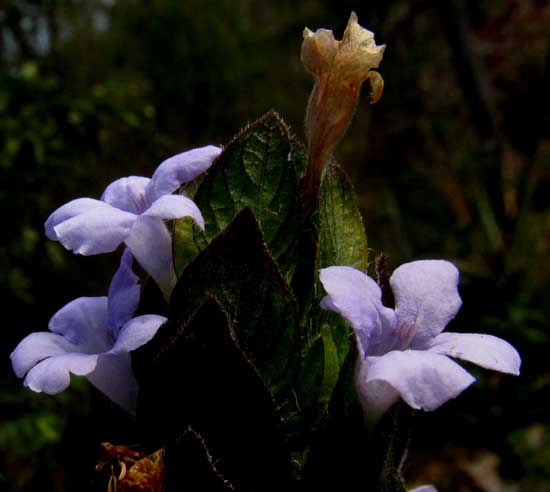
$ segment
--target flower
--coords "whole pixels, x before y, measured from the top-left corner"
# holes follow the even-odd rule
[[[208,168],[222,149],[214,146],[205,146],[176,155],[162,162],[151,179],[135,176],[126,177],[115,181],[106,188],[100,200],[85,198],[76,199],[60,207],[50,215],[45,224],[47,238],[60,241],[63,246],[77,254],[92,255],[114,251],[124,241],[135,258],[159,286],[167,299],[177,281],[173,265],[171,236],[163,221],[189,216],[203,229],[204,221],[199,209],[192,200],[184,196],[172,195],[182,184],[191,181]]]
[[[56,394],[66,389],[70,383],[70,374],[86,376],[90,382],[122,408],[131,413],[135,410],[137,399],[137,383],[133,374],[129,352],[148,342],[167,319],[161,315],[144,315],[132,318],[140,300],[140,289],[137,276],[132,271],[132,255],[127,248],[122,257],[120,265],[111,282],[108,297],[80,297],[67,304],[52,317],[49,323],[49,332],[36,332],[29,335],[20,342],[10,356],[13,368],[18,377],[25,377],[24,385],[34,391]]]
[[[357,341],[359,357],[356,379],[359,396],[367,414],[375,419],[400,398],[416,409],[433,410],[458,395],[476,380],[448,356],[472,362],[487,369],[518,375],[521,362],[519,354],[509,343],[492,335],[442,332],[458,311],[462,303],[457,289],[459,273],[453,264],[440,260],[423,260],[405,264],[396,269],[389,280],[395,299],[395,310],[382,305],[381,291],[376,282],[364,273],[348,266],[334,266],[321,270],[320,279],[328,295],[321,302],[321,307],[338,312],[352,325]]]
[[[352,11],[341,42],[336,40],[331,30],[320,28],[314,33],[306,27],[303,34],[304,39],[301,50],[301,58],[305,67],[319,82],[324,83],[324,79],[332,79],[326,81],[327,84],[350,85],[360,86],[363,82],[372,78],[377,79],[382,77],[372,69],[379,67],[386,45],[376,45],[374,38],[374,33],[358,25],[358,16]],[[381,94],[381,89],[380,94],[376,94],[373,102],[376,102]],[[377,86],[372,89],[379,89]]]
[[[350,124],[357,102],[361,86],[368,79],[371,86],[371,102],[375,103],[380,99],[384,85],[383,80],[379,73],[373,70],[379,66],[383,56],[385,45],[376,45],[373,33],[359,25],[357,15],[352,12],[341,42],[335,39],[331,30],[319,29],[314,33],[307,28],[304,30],[301,57],[304,67],[314,76],[315,82],[309,101],[306,113],[306,124],[310,160],[306,182],[306,195],[315,195],[324,166],[336,146],[344,136]]]

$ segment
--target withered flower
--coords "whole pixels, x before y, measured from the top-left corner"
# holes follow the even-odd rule
[[[313,193],[317,190],[324,165],[331,155],[335,147],[344,135],[350,123],[362,84],[368,79],[371,86],[371,103],[378,101],[382,94],[384,83],[379,73],[373,70],[378,67],[382,59],[385,45],[377,46],[374,40],[374,34],[359,25],[357,15],[352,12],[341,42],[335,39],[331,30],[319,29],[314,33],[307,28],[304,31],[304,39],[301,50],[301,58],[305,68],[315,77],[315,84],[309,100],[306,116],[306,125],[310,157],[306,189],[306,193]]]
[[[106,488],[107,492],[161,492],[164,488],[164,452],[162,448],[147,456],[143,453],[125,445],[113,445],[104,441],[101,445],[101,455],[95,470],[100,472],[106,469],[111,472]]]

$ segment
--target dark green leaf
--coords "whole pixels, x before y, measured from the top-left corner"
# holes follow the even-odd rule
[[[408,405],[401,401],[387,412],[377,426],[371,439],[371,452],[373,456],[371,463],[374,480],[378,475],[378,491],[383,492],[406,492],[405,486],[401,472],[402,461],[409,443],[410,435],[410,428],[413,411]]]
[[[291,292],[273,259],[267,249],[257,221],[249,208],[245,208],[234,220],[183,272],[172,295],[169,319],[186,321],[207,294],[217,298],[233,324],[238,344],[276,397],[293,383],[299,358],[299,340],[297,308]]]
[[[334,388],[330,404],[323,419],[318,423],[310,439],[311,445],[307,462],[304,471],[304,477],[309,491],[318,488],[334,490],[352,490],[359,483],[369,484],[365,472],[368,464],[365,460],[368,444],[362,409],[359,403],[354,383],[355,366],[357,354],[353,345],[339,373],[338,381]]]
[[[179,438],[169,441],[165,448],[165,492],[178,492],[188,490],[203,490],[211,492],[227,492],[236,490],[222,475],[217,468],[216,459],[204,440],[200,435],[189,426]]]
[[[285,274],[291,272],[296,261],[295,252],[301,217],[298,180],[304,170],[305,154],[301,145],[295,142],[286,125],[276,113],[270,112],[245,128],[225,147],[204,178],[194,198],[204,217],[206,225],[204,234],[195,231],[194,247],[201,249],[229,224],[243,208],[249,207],[260,223],[271,252]],[[175,249],[188,248],[192,232],[188,224],[176,225],[177,231]],[[184,266],[189,256],[188,252],[178,262],[179,267]],[[187,240],[188,246],[182,245]]]
[[[154,447],[168,441],[167,455],[172,481],[181,484],[185,477],[178,477],[178,473],[185,474],[188,465],[186,452],[193,448],[200,453],[195,457],[206,474],[205,481],[213,481],[221,486],[215,475],[226,477],[239,491],[273,491],[286,490],[291,473],[290,456],[275,403],[260,376],[239,347],[234,337],[234,328],[216,300],[209,296],[187,323],[168,322],[163,328],[165,345],[149,359],[148,369],[139,373],[141,391],[138,412],[138,420],[144,432],[147,443]],[[200,437],[200,443],[190,442],[184,437],[190,426]],[[214,470],[204,462],[204,453],[216,462]],[[147,347],[142,352],[141,357],[148,352]]]
[[[412,410],[406,403],[400,402],[390,409],[374,427],[366,427],[362,408],[357,395],[355,378],[356,372],[357,350],[352,346],[340,372],[339,380],[336,386],[325,418],[316,429],[311,439],[312,443],[304,474],[309,489],[321,486],[338,488],[344,490],[351,489],[353,484],[360,483],[369,484],[369,489],[378,492],[406,492],[401,474],[401,463],[409,441]]]

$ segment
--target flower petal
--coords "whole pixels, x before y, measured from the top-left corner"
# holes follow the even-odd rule
[[[132,369],[130,354],[126,353],[114,354],[108,353],[99,355],[96,369],[86,377],[93,385],[124,410],[131,414],[135,413],[137,403],[138,385]]]
[[[135,258],[145,270],[155,281],[163,293],[166,299],[168,299],[176,282],[176,277],[173,265],[172,256],[172,242],[170,234],[166,226],[162,220],[154,217],[140,216],[136,221],[125,241],[130,250]]]
[[[120,332],[117,340],[110,353],[114,354],[124,352],[129,352],[134,350],[143,345],[153,338],[160,326],[166,322],[167,318],[157,315],[143,315],[132,319],[123,326]]]
[[[390,283],[394,294],[396,307],[395,312],[400,323],[414,324],[416,328],[416,334],[412,340],[411,347],[420,349],[424,348],[428,340],[439,334],[454,317],[462,304],[457,288],[460,273],[452,263],[441,260],[423,260],[404,264],[395,270],[390,279]]]
[[[162,196],[167,194],[171,194],[176,190],[184,183],[192,181],[199,175],[207,170],[222,150],[218,147],[209,145],[204,147],[194,149],[178,154],[167,159],[161,163],[154,173],[145,193],[149,203],[152,203]]]
[[[24,382],[25,386],[36,392],[44,392],[48,394],[56,394],[66,389],[70,383],[70,374],[81,375],[86,375],[92,372],[96,367],[98,356],[94,355],[78,353],[68,353],[62,355],[54,356],[44,359],[36,365],[28,372]]]
[[[196,204],[190,199],[184,196],[178,195],[164,195],[157,199],[142,215],[145,216],[155,217],[167,220],[190,216],[203,230],[204,228],[204,220],[200,211]]]
[[[422,485],[424,486],[415,487],[415,488],[408,491],[409,492],[437,492],[437,490],[434,486],[430,485]]]
[[[148,204],[145,198],[145,190],[150,180],[149,178],[135,176],[131,176],[118,179],[109,185],[105,190],[101,198],[101,200],[118,209],[139,215],[147,208]]]
[[[47,332],[36,332],[30,334],[21,341],[10,355],[12,366],[16,375],[21,378],[33,367],[42,360],[48,357],[62,355],[68,353],[75,352],[77,348],[60,335]]]
[[[387,308],[382,305],[380,289],[374,280],[357,269],[347,266],[334,266],[320,270],[320,279],[328,295],[321,301],[321,307],[335,311],[342,315],[353,327],[358,338],[362,355],[383,353],[384,349],[390,342],[390,338],[395,325],[395,316],[393,310]]]
[[[70,302],[54,314],[49,323],[49,329],[54,333],[61,335],[81,352],[88,353],[100,353],[109,350],[114,342],[108,318],[108,310],[107,297],[80,297]]]
[[[97,207],[85,213],[73,217],[55,226],[54,230],[58,240],[62,243],[64,247],[78,254],[91,255],[114,251],[127,236],[137,216],[107,205],[103,207]]]
[[[370,363],[371,357],[368,357],[358,365],[359,369],[356,376],[356,384],[360,401],[365,411],[367,422],[372,423],[377,421],[383,413],[400,400],[401,394],[391,385],[387,381],[381,380],[373,380],[366,384]]]
[[[385,44],[377,46],[374,40],[374,33],[366,29],[359,25],[357,15],[352,12],[345,30],[338,50],[334,62],[334,70],[338,70],[341,78],[360,83],[366,79],[369,71],[370,70],[378,67],[382,59],[385,48]]]
[[[306,27],[303,32],[303,36],[304,40],[301,47],[301,59],[304,66],[309,72],[320,77],[323,73],[332,69],[334,58],[338,50],[339,44],[335,39],[332,31],[323,28],[317,29],[314,33]]]
[[[71,201],[60,207],[49,216],[45,223],[45,232],[47,237],[52,240],[59,240],[54,227],[76,216],[81,215],[97,208],[109,208],[109,205],[99,200],[88,198],[80,198]]]
[[[446,356],[425,351],[405,350],[407,351],[393,351],[381,356],[367,357],[368,365],[367,370],[362,372],[363,379],[358,381],[360,388],[360,395],[368,413],[369,407],[373,407],[380,411],[380,403],[377,399],[377,385],[372,384],[381,381],[387,383],[400,393],[401,398],[413,408],[431,411],[437,408],[447,401],[457,396],[476,380],[470,374]]]
[[[140,291],[139,278],[132,270],[133,257],[129,249],[125,249],[121,259],[121,263],[110,284],[108,296],[108,309],[109,323],[113,331],[114,336],[117,336],[121,328],[127,321],[131,319],[138,306],[140,298]]]
[[[455,333],[447,332],[439,335],[430,341],[429,348],[430,352],[442,354],[462,359],[476,364],[484,368],[512,374],[519,375],[521,362],[521,358],[515,348],[507,342],[497,337],[489,335],[483,334]]]

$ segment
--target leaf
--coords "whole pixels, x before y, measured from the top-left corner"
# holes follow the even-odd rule
[[[288,286],[267,249],[257,221],[249,208],[244,208],[234,220],[183,272],[172,294],[169,319],[186,321],[205,296],[210,295],[216,298],[230,318],[238,344],[252,365],[256,368],[268,387],[277,398],[294,383],[299,357],[299,327],[296,303]]]
[[[336,163],[331,162],[325,171],[320,188],[318,204],[318,237],[316,259],[317,269],[335,265],[350,265],[366,271],[368,260],[367,242],[362,217],[357,204],[357,198],[350,181],[343,170]],[[318,304],[324,295],[322,285],[317,281],[309,315],[306,339],[299,392],[301,407],[315,407],[319,401],[321,414],[325,411],[340,375],[341,369],[353,343],[353,335],[350,328],[342,317],[332,312],[321,310]]]
[[[401,472],[402,462],[410,440],[410,429],[413,411],[408,405],[401,401],[389,410],[378,425],[371,440],[371,446],[373,457],[371,463],[374,479],[378,476],[378,491],[383,492],[406,492],[406,490]]]
[[[193,238],[195,248],[200,250],[229,224],[238,213],[246,207],[250,208],[260,223],[271,252],[285,275],[294,269],[297,238],[300,231],[301,211],[299,199],[299,179],[305,170],[306,157],[302,146],[295,141],[282,119],[274,112],[270,112],[245,128],[230,141],[203,179],[194,198],[204,217],[206,225],[204,235],[195,231]],[[189,258],[190,239],[192,231],[188,222],[176,224],[175,249],[187,248],[186,252],[178,261],[178,268],[184,267]]]
[[[169,442],[166,447],[166,477],[165,488],[166,492],[178,492],[188,490],[203,490],[211,492],[227,492],[235,490],[234,486],[225,479],[217,468],[215,459],[201,435],[189,426],[181,436]]]
[[[304,475],[308,491],[321,487],[348,490],[358,483],[369,484],[369,489],[378,492],[406,492],[401,474],[402,461],[409,443],[412,409],[402,401],[390,409],[374,428],[368,429],[365,424],[362,408],[357,395],[355,380],[357,353],[356,347],[352,346],[343,366],[325,418],[317,428],[311,439],[312,445],[309,451],[309,458],[305,466]]]
[[[304,442],[314,441],[313,447],[303,447],[301,463],[306,462],[303,473],[315,486],[324,488],[327,473],[331,475],[338,468],[346,469],[354,460],[354,454],[343,448],[347,439],[349,447],[358,441],[363,431],[363,416],[355,389],[353,376],[357,357],[353,332],[343,318],[331,311],[322,310],[319,304],[325,292],[318,279],[318,269],[333,265],[351,265],[365,270],[367,266],[367,243],[362,219],[351,183],[341,168],[332,162],[324,172],[318,198],[315,229],[311,239],[315,268],[315,283],[306,305],[302,330],[305,339],[299,380],[296,391],[296,398],[302,413],[298,431],[306,434]],[[343,477],[339,475],[334,487],[341,489]],[[319,480],[311,477],[316,474],[320,476]],[[318,466],[318,470],[313,474],[311,470]],[[295,286],[304,284],[296,281]],[[329,443],[325,448],[325,441]]]
[[[170,335],[161,351],[155,353],[146,372],[139,373],[140,395],[138,410],[138,421],[144,430],[149,445],[157,446],[167,441],[167,472],[174,480],[174,473],[186,473],[186,446],[170,446],[190,428],[200,435],[205,450],[216,460],[216,473],[228,479],[238,491],[260,490],[273,491],[286,489],[291,473],[290,456],[274,401],[259,375],[235,341],[233,327],[217,301],[209,296],[187,323],[169,322],[162,328]]]
[[[325,171],[320,190],[318,211],[319,217],[319,234],[317,256],[317,268],[323,268],[336,265],[340,266],[345,265],[352,266],[365,272],[368,264],[368,246],[362,217],[358,206],[357,199],[351,182],[341,167],[332,162]]]
[[[322,351],[318,347],[306,353],[305,362],[305,372],[311,368],[318,371],[322,367],[322,376],[316,379],[322,382],[317,392],[320,402],[326,409],[314,430],[309,456],[304,469],[304,476],[310,490],[321,487],[348,490],[358,483],[370,484],[373,490],[379,492],[405,492],[399,466],[408,442],[409,409],[397,404],[384,418],[373,432],[368,432],[364,422],[363,411],[356,390],[355,374],[358,354],[352,330],[343,319],[335,313],[321,310],[318,305],[323,295],[323,286],[318,283],[310,317],[309,338],[322,340]],[[319,269],[334,265],[348,265],[364,271],[368,266],[367,242],[363,222],[352,185],[342,169],[332,162],[325,172],[320,190],[318,210],[318,231],[317,265]],[[313,387],[306,387],[310,393],[314,392]],[[322,356],[323,364],[318,360]]]
[[[193,219],[189,217],[185,217],[171,222],[173,239],[172,244],[174,263],[177,274],[181,273],[185,267],[197,256],[201,249],[200,245],[204,243],[204,234],[196,226]],[[192,181],[188,183],[183,184],[178,193],[191,198],[194,198],[204,178],[204,175],[200,175]]]
[[[326,323],[321,326],[321,339],[323,343],[324,351],[323,381],[322,386],[321,401],[329,402],[332,394],[332,391],[336,385],[340,367],[340,362],[338,358],[338,354],[337,347],[332,336],[331,329]]]
[[[202,233],[194,224],[193,220],[189,217],[186,217],[173,221],[172,236],[174,265],[178,276],[184,269],[198,254],[204,246],[204,237]]]
[[[353,345],[339,373],[338,381],[333,391],[331,402],[323,419],[318,423],[310,437],[310,448],[304,470],[305,490],[321,489],[325,490],[353,490],[357,484],[362,483],[366,486],[371,484],[364,473],[369,463],[365,460],[365,449],[367,449],[367,435],[364,425],[363,412],[358,399],[354,383],[355,364],[357,355],[356,349]]]

